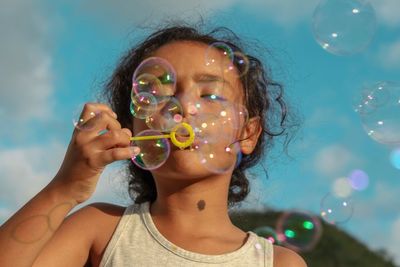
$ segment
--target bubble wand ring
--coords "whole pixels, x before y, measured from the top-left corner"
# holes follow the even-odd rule
[[[186,123],[181,123],[177,125],[171,130],[170,134],[160,135],[141,136],[135,137],[131,137],[130,140],[132,141],[151,140],[165,138],[170,138],[172,143],[176,146],[181,149],[183,149],[190,146],[194,142],[195,134],[193,130],[192,126]],[[186,140],[182,142],[176,139],[176,132],[181,128],[182,128],[186,129],[189,133],[189,138]]]

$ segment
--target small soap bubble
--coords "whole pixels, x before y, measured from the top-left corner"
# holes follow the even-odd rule
[[[400,147],[395,149],[391,152],[390,157],[391,164],[395,167],[395,168],[400,170]]]
[[[133,81],[132,86],[132,92],[131,97],[133,100],[135,96],[140,93],[146,93],[151,94],[154,96],[165,96],[169,94],[171,92],[167,92],[161,82],[157,77],[151,74],[145,73],[137,77],[137,79]]]
[[[352,188],[359,191],[365,190],[368,186],[369,182],[369,177],[367,174],[367,173],[362,170],[357,169],[355,170],[354,170],[349,174],[348,179],[350,183]]]
[[[141,62],[139,66],[136,69],[133,75],[132,80],[133,83],[137,82],[141,80],[139,77],[147,77],[144,80],[146,85],[146,79],[154,82],[154,78],[149,78],[152,76],[158,79],[162,87],[157,87],[154,89],[158,90],[158,95],[173,95],[175,91],[176,83],[176,72],[170,63],[166,60],[162,58],[156,57],[150,57]],[[150,92],[147,87],[143,87],[149,92]]]
[[[139,92],[141,93],[136,94],[132,97],[132,101],[130,104],[130,111],[133,116],[140,119],[144,119],[150,116],[156,112],[158,104],[156,98],[152,94],[144,92]]]
[[[325,50],[333,54],[340,55],[347,55],[356,53],[365,49],[371,41],[376,30],[376,20],[374,8],[367,0],[321,0],[313,13],[312,24],[313,33],[316,40]]]
[[[240,146],[236,143],[229,145],[225,145],[222,143],[212,143],[204,142],[200,144],[198,150],[200,157],[200,162],[205,168],[214,173],[223,173],[229,170],[234,167],[237,160],[237,156],[240,151]]]
[[[234,58],[234,54],[233,51],[230,46],[223,42],[216,42],[209,45],[210,46],[206,49],[205,56],[205,62],[206,66],[211,67],[217,67],[217,69],[226,72],[232,71],[234,68],[233,62]]]
[[[164,164],[168,157],[170,153],[170,145],[168,139],[164,138],[157,138],[159,139],[145,140],[136,140],[131,142],[131,146],[136,146],[140,148],[140,153],[132,158],[132,161],[139,167],[146,170],[150,170],[155,169],[159,167]],[[134,137],[147,136],[158,136],[163,134],[158,131],[154,130],[144,130]]]
[[[330,193],[328,193],[322,198],[320,207],[321,217],[327,222],[331,224],[342,224],[350,220],[350,219],[353,214],[353,204],[350,198],[344,198],[336,196]]]
[[[100,111],[94,111],[86,113],[85,117],[82,116],[83,114],[84,105],[80,105],[80,107],[74,111],[72,120],[74,127],[75,128],[82,131],[90,131],[94,129],[95,124],[89,123],[85,123],[89,120],[99,114],[100,114]]]
[[[273,244],[278,245],[280,244],[276,231],[272,227],[266,226],[260,226],[262,227],[258,227],[252,230],[255,233],[259,236],[266,238],[269,242]]]
[[[380,143],[388,145],[393,145],[400,144],[400,83],[382,81],[371,85],[364,89],[356,111],[359,115],[364,129],[369,137]]]
[[[146,124],[149,128],[161,131],[163,132],[171,130],[174,127],[182,120],[183,113],[183,109],[178,99],[174,97],[169,97],[168,100],[164,100],[163,102],[159,102],[157,107],[154,113],[146,118]]]
[[[289,211],[283,213],[278,219],[276,226],[276,232],[279,239],[282,244],[287,247],[299,252],[299,251],[303,252],[312,250],[320,239],[322,233],[322,229],[321,224],[317,216],[313,216],[307,212],[299,211]]]

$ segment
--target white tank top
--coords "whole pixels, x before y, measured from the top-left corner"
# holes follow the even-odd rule
[[[205,266],[232,267],[248,267],[252,266],[256,267],[273,267],[273,245],[266,239],[250,231],[247,232],[249,235],[244,245],[237,250],[229,253],[217,255],[211,255],[201,254],[185,250],[175,245],[165,238],[157,229],[153,221],[149,211],[150,203],[146,202],[141,204],[134,204],[126,208],[110,241],[106,248],[104,254],[100,263],[100,267],[120,267],[124,266],[153,267],[157,266],[176,267],[180,266],[189,267]]]

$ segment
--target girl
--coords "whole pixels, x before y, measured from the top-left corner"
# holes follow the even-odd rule
[[[245,232],[233,225],[228,215],[228,207],[243,200],[249,192],[249,185],[244,171],[258,162],[264,149],[273,140],[272,124],[278,117],[280,125],[284,125],[286,114],[285,104],[280,95],[275,99],[270,96],[270,88],[278,85],[269,80],[260,61],[248,54],[248,65],[234,60],[231,71],[221,71],[221,66],[229,65],[227,54],[241,55],[242,49],[237,45],[238,39],[228,30],[221,28],[204,35],[192,27],[176,26],[157,31],[123,57],[106,87],[105,91],[111,106],[97,103],[87,103],[82,111],[81,118],[85,129],[75,129],[61,168],[48,185],[0,227],[0,266],[129,266],[235,266],[302,267],[306,266],[301,257],[291,250],[271,244],[251,231]],[[220,116],[216,128],[210,133],[223,135],[213,147],[218,158],[216,165],[229,166],[222,171],[211,171],[207,162],[199,161],[199,152],[195,149],[181,149],[171,146],[171,152],[165,163],[151,171],[142,169],[132,163],[131,158],[142,152],[139,148],[130,146],[130,138],[148,128],[144,121],[131,116],[130,107],[132,84],[132,75],[142,61],[150,57],[160,58],[169,63],[175,71],[176,78],[162,83],[167,88],[172,83],[171,91],[166,90],[163,96],[179,100],[183,110],[182,121],[192,124],[202,116],[202,110],[215,111],[215,107],[231,103],[237,106],[241,104],[247,108],[249,117],[239,128],[225,127]],[[129,160],[129,192],[134,201],[131,206],[123,207],[105,203],[97,203],[85,206],[65,219],[71,208],[88,200],[94,191],[99,177],[106,165],[117,160]],[[218,148],[227,146],[228,135],[234,137],[237,151],[241,158],[220,156]],[[215,42],[225,42],[233,51],[222,51],[221,45],[209,48]],[[271,108],[275,102],[282,107],[281,112]],[[217,38],[218,33],[230,33],[224,38]],[[205,65],[205,53],[210,60]]]

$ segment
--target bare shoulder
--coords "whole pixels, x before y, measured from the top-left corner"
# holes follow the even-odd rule
[[[303,259],[302,257],[292,250],[289,249],[281,246],[278,246],[274,245],[274,267],[307,267],[307,265]]]

